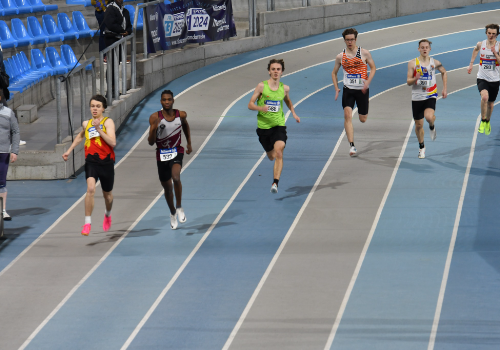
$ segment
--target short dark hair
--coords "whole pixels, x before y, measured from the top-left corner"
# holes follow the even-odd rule
[[[89,104],[90,106],[91,101],[94,100],[102,103],[104,109],[108,108],[107,107],[107,101],[105,97],[99,94],[95,95],[90,98]]]
[[[432,42],[427,39],[423,39],[419,41],[418,47],[420,47],[420,45],[422,42],[426,42],[430,45],[428,46],[431,46]]]
[[[498,24],[489,24],[485,26],[485,33],[487,33],[488,29],[496,29],[497,33],[497,35],[499,34],[500,30],[500,28]]]
[[[349,29],[345,29],[342,34],[343,38],[345,39],[346,36],[352,34],[357,38],[358,34],[357,30],[354,28],[347,28]]]
[[[172,96],[173,99],[174,95],[172,91],[170,90],[164,90],[163,92],[162,90],[161,96],[165,95],[163,94],[168,94]]]
[[[285,67],[284,60],[282,59],[271,59],[268,64],[267,70],[269,71],[272,64],[278,63],[279,64],[282,66],[282,70],[284,73]]]

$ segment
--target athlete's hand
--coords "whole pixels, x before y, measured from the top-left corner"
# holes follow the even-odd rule
[[[95,119],[92,119],[92,125],[94,126],[98,126],[100,123],[101,122]]]
[[[335,100],[336,101],[338,99],[339,93],[341,90],[340,89],[336,89]]]
[[[192,148],[191,144],[187,144],[187,148],[186,153],[188,154],[192,153]]]
[[[15,153],[11,153],[10,156],[10,163],[14,163],[17,159],[17,155]]]
[[[293,116],[297,123],[300,123],[300,119],[297,115],[293,115]]]
[[[67,161],[69,156],[69,153],[67,152],[63,154],[62,157],[64,161]]]
[[[420,73],[416,72],[415,79],[415,83],[414,84],[416,85],[418,80],[421,76]]]
[[[467,70],[468,74],[471,74],[473,68],[473,64],[471,62]]]
[[[369,84],[365,81],[363,86],[362,90],[361,90],[363,94],[367,94],[366,93],[369,88]]]
[[[269,106],[265,105],[261,107],[261,111],[264,112],[268,112],[268,107]]]
[[[442,93],[442,97],[444,100],[447,96],[447,92],[446,89],[443,89]]]

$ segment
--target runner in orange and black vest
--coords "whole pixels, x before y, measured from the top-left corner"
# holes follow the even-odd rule
[[[186,217],[181,203],[182,197],[182,185],[180,177],[184,152],[189,155],[192,151],[189,125],[187,121],[187,112],[173,109],[174,99],[172,91],[168,90],[163,90],[161,97],[162,110],[154,113],[150,116],[150,126],[148,140],[150,146],[157,145],[156,154],[158,173],[161,184],[165,191],[164,195],[170,210],[170,218],[171,228],[175,230],[178,225],[178,221],[182,223],[186,222]],[[181,145],[181,128],[185,135],[187,140],[187,146],[185,151]],[[176,205],[174,206],[174,192],[175,190]]]
[[[94,206],[94,196],[97,181],[100,180],[105,203],[105,212],[103,224],[103,230],[108,231],[111,226],[111,212],[113,201],[114,170],[115,154],[113,149],[116,145],[115,125],[112,119],[103,116],[103,112],[107,107],[106,99],[101,95],[94,95],[90,101],[90,106],[92,119],[82,123],[82,131],[77,135],[69,149],[64,153],[62,157],[66,161],[73,150],[81,141],[85,140],[85,170],[87,186],[87,191],[85,199],[85,222],[81,234],[87,236],[89,235],[91,228],[91,216]]]
[[[357,152],[354,142],[354,135],[352,123],[352,116],[355,103],[358,108],[359,119],[362,123],[366,122],[368,116],[369,96],[369,86],[375,74],[376,67],[369,51],[357,46],[356,43],[358,32],[353,28],[348,28],[342,34],[347,47],[336,57],[335,64],[332,74],[332,78],[336,93],[335,100],[337,100],[340,90],[338,86],[338,82],[337,73],[342,65],[344,73],[343,84],[342,106],[344,110],[344,124],[345,130],[350,146],[349,156],[356,156]],[[367,64],[370,68],[370,73],[368,77]]]

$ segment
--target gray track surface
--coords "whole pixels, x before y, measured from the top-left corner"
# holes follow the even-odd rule
[[[232,349],[323,349],[328,336],[399,155],[411,121],[410,102],[396,104],[396,101],[409,101],[409,88],[404,86],[371,100],[369,120],[366,124],[354,123],[356,144],[360,152],[358,158],[352,159],[347,156],[348,145],[345,138],[269,277],[232,345]],[[0,343],[2,349],[17,349],[75,286],[85,276],[156,197],[161,189],[156,176],[157,171],[152,149],[145,139],[116,170],[114,217],[113,231],[103,234],[97,213],[104,213],[103,202],[97,189],[93,231],[100,234],[82,238],[79,234],[84,210],[82,201],[45,236],[37,242],[10,268],[0,273]],[[188,111],[192,134],[193,149],[197,151],[217,122],[217,118],[202,118],[206,116],[221,115],[229,103],[255,87],[258,81],[266,78],[266,58],[214,78],[194,88],[176,99],[176,107]],[[370,49],[468,29],[475,29],[486,23],[495,23],[498,18],[498,11],[414,24],[363,34],[357,42],[365,48]],[[333,59],[344,47],[343,41],[339,39],[279,55],[286,60],[286,73]],[[448,92],[470,85],[476,80],[462,71],[450,73]],[[228,98],[223,105],[212,103],[221,96]],[[185,165],[192,156],[186,156]],[[350,248],[338,250],[340,246]]]

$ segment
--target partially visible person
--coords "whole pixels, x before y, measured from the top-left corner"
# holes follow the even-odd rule
[[[94,6],[95,10],[95,16],[97,20],[99,27],[100,32],[99,41],[99,52],[105,49],[106,48],[105,39],[103,34],[105,26],[103,26],[104,17],[105,17],[106,6],[109,4],[110,0],[91,0],[91,4]],[[105,62],[106,61],[106,57],[104,57]]]
[[[107,107],[107,100],[101,95],[94,95],[90,101],[90,108],[93,119],[82,122],[82,131],[77,135],[69,149],[62,155],[63,159],[67,161],[72,151],[81,141],[85,140],[85,172],[87,184],[87,191],[85,199],[85,221],[81,233],[83,235],[88,236],[91,229],[91,216],[94,206],[94,197],[97,180],[100,180],[105,204],[105,212],[103,224],[103,229],[105,232],[109,230],[112,222],[111,217],[111,212],[113,201],[113,196],[112,191],[114,183],[114,167],[115,157],[114,148],[116,144],[115,125],[112,119],[103,116],[103,113]]]
[[[3,211],[2,213],[4,220],[11,221],[11,216],[6,211],[7,190],[6,183],[9,162],[14,163],[17,159],[19,148],[20,134],[17,120],[13,111],[4,105],[5,99],[1,90],[0,93],[0,196],[3,200]]]

